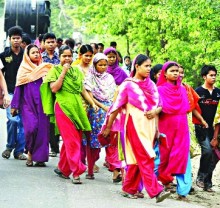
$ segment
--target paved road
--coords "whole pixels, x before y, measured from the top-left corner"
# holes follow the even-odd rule
[[[125,198],[120,195],[121,185],[114,185],[111,180],[111,173],[106,170],[102,165],[104,156],[102,152],[101,158],[98,162],[98,164],[101,168],[99,173],[95,174],[96,180],[86,180],[84,174],[82,177],[83,181],[83,185],[73,185],[70,180],[65,180],[60,178],[53,173],[53,169],[55,168],[59,158],[50,158],[50,160],[45,168],[30,167],[26,167],[24,161],[18,161],[11,157],[9,160],[3,159],[0,154],[0,185],[1,189],[0,198],[0,208],[147,208],[165,207],[170,208],[196,208],[203,207],[193,203],[186,203],[171,199],[168,199],[161,203],[157,204],[155,203],[155,199],[149,199],[147,196],[143,199],[134,200]],[[6,141],[5,111],[0,110],[0,153],[4,150]]]

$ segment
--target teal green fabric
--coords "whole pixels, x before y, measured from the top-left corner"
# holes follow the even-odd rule
[[[50,115],[52,122],[54,119],[54,106],[56,102],[57,102],[62,110],[69,119],[75,124],[76,128],[85,131],[90,131],[91,128],[86,112],[83,107],[81,95],[83,84],[83,80],[84,78],[82,73],[77,67],[73,67],[68,70],[63,81],[61,89],[54,94],[51,91],[50,86],[50,82],[56,81],[59,77],[62,71],[62,65],[57,65],[52,68],[44,79],[43,83],[41,87],[41,94],[43,107],[45,114]]]

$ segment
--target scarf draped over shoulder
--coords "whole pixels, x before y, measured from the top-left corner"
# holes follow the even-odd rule
[[[161,110],[165,113],[170,114],[184,114],[188,112],[189,110],[189,103],[187,94],[186,90],[184,86],[182,86],[180,78],[179,77],[175,85],[171,83],[167,82],[165,75],[166,70],[168,69],[171,64],[174,66],[178,66],[178,64],[174,62],[168,61],[170,62],[167,62],[163,65],[161,73],[159,79],[157,83],[159,93],[161,97],[163,105],[163,109]]]
[[[86,78],[84,83],[84,87],[89,91],[91,91],[91,92],[96,99],[100,101],[112,101],[114,96],[114,93],[116,89],[116,86],[115,81],[112,75],[106,72],[100,73],[96,70],[95,65],[101,60],[106,60],[107,63],[107,56],[102,53],[97,53],[94,57],[92,66],[90,69],[89,73]]]
[[[76,67],[73,67],[68,70],[63,81],[61,89],[54,94],[51,91],[50,86],[50,82],[56,81],[59,77],[62,71],[62,65],[58,65],[53,67],[53,69],[49,72],[45,78],[41,87],[41,94],[44,112],[54,118],[54,104],[57,102],[60,106],[62,110],[69,119],[75,124],[77,129],[86,131],[90,131],[91,129],[86,113],[83,107],[81,95],[82,90],[83,86],[83,81],[84,77],[82,72]]]
[[[46,76],[48,72],[52,67],[53,65],[49,63],[42,63],[42,59],[41,55],[37,65],[32,62],[29,57],[27,53],[27,47],[24,52],[23,59],[19,68],[18,71],[17,75],[16,86],[24,85],[25,84],[36,81],[37,80]]]

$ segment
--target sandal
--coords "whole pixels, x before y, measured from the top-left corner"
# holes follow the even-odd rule
[[[53,170],[55,171],[54,172],[60,177],[64,179],[71,179],[67,176],[63,175],[63,173],[57,168]]]
[[[37,167],[46,167],[46,166],[45,162],[36,162],[34,166]]]
[[[9,159],[11,154],[11,150],[7,149],[3,151],[2,156],[3,158],[8,159]]]
[[[32,167],[33,165],[33,161],[28,159],[27,158],[26,166],[28,167]]]
[[[95,178],[93,174],[92,175],[86,174],[86,179],[94,180]]]
[[[122,192],[121,195],[124,197],[131,199],[137,199],[138,197],[133,194],[130,194],[126,192]]]
[[[75,177],[77,178],[73,178],[72,181],[73,184],[82,184],[81,180],[80,182],[80,177]]]
[[[55,152],[50,152],[49,155],[51,157],[57,157],[57,153]]]
[[[176,188],[174,184],[172,183],[168,183],[170,184],[165,185],[165,191],[172,192],[170,193],[175,193],[176,192]]]
[[[185,197],[187,196],[180,195],[179,194],[177,200],[184,201],[185,202],[189,202],[189,199]]]
[[[16,156],[14,156],[15,159],[22,160],[27,160],[27,157],[22,153],[21,153]]]
[[[215,193],[215,191],[211,188],[204,188],[203,190],[210,193]]]
[[[163,191],[159,193],[156,197],[156,203],[159,203],[163,201],[171,195],[171,192],[163,190]]]
[[[143,193],[138,191],[138,192],[133,195],[136,196],[138,197],[136,198],[144,198],[144,194]]]
[[[122,175],[120,173],[114,180],[113,178],[113,183],[118,183],[122,181]]]

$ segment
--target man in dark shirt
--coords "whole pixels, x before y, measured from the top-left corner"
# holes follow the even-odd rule
[[[209,127],[207,129],[200,125],[196,124],[195,126],[196,136],[201,147],[201,153],[200,164],[198,172],[196,184],[201,188],[209,192],[213,192],[212,187],[212,175],[216,165],[217,161],[218,161],[216,156],[213,152],[212,147],[210,143],[213,137],[214,131],[213,124],[215,115],[220,97],[220,89],[216,88],[214,84],[216,80],[217,71],[215,67],[211,65],[205,65],[201,70],[201,75],[204,80],[204,84],[196,89],[197,94],[200,96],[199,104],[201,111],[202,116],[207,123]]]
[[[21,48],[22,36],[22,30],[20,27],[16,26],[11,28],[10,28],[8,32],[10,44],[11,46],[4,49],[6,50],[0,54],[0,58],[4,66],[4,68],[2,69],[6,82],[10,99],[14,98],[13,97],[16,81],[17,72],[23,57],[23,49]],[[25,160],[27,159],[25,155],[23,154],[25,145],[25,141],[23,125],[22,123],[20,114],[16,115],[17,116],[12,117],[10,111],[10,107],[6,109],[7,113],[7,119],[8,117],[7,126],[7,141],[6,150],[2,153],[2,157],[8,159],[10,156],[13,149],[14,149],[14,158],[16,159]]]
[[[55,50],[56,46],[56,36],[52,33],[46,33],[43,37],[43,39],[45,50],[42,54],[43,62],[48,62],[52,64],[57,65],[60,63],[59,56]],[[51,150],[49,155],[52,157],[56,157],[59,152],[59,136],[57,135],[55,135],[55,127],[53,123],[50,123],[50,144]]]

